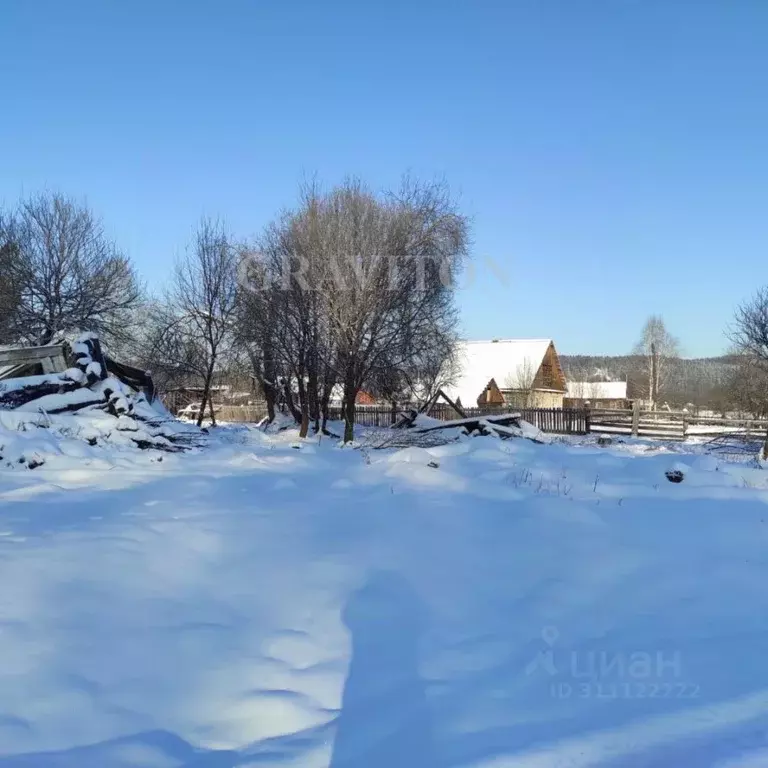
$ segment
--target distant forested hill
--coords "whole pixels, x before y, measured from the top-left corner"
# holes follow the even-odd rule
[[[716,406],[723,398],[736,369],[736,359],[731,356],[708,358],[672,360],[668,362],[668,383],[664,388],[663,399],[671,405],[683,405],[687,403]],[[647,384],[643,358],[634,355],[613,356],[561,355],[560,359],[567,379],[576,381],[627,380],[630,398],[644,397],[647,391]]]

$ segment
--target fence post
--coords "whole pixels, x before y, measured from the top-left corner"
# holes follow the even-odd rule
[[[638,399],[633,402],[632,423],[632,437],[638,437],[639,435],[640,403]]]
[[[590,434],[591,430],[591,410],[589,404],[585,404],[584,409],[584,416],[585,434]]]

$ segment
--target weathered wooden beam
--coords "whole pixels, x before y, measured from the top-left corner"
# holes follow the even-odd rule
[[[67,393],[79,389],[81,385],[75,382],[62,380],[44,380],[40,383],[36,382],[9,390],[4,390],[0,385],[0,407],[13,409],[47,395]]]
[[[439,389],[435,396],[435,402],[440,396],[463,418],[467,418],[466,412],[449,398],[442,389]]]
[[[463,428],[470,432],[478,430],[485,431],[486,424],[491,426],[495,424],[506,426],[512,425],[519,426],[520,418],[520,414],[514,413],[495,416],[481,415],[477,417],[473,417],[445,422],[439,425],[435,425],[426,427],[415,428],[413,432],[421,434],[446,429]]]
[[[43,362],[44,368],[47,361],[61,366],[57,371],[45,371],[46,373],[51,372],[58,372],[66,369],[65,351],[63,346],[58,345],[52,346],[18,348],[0,350],[0,365],[9,365],[23,363]]]

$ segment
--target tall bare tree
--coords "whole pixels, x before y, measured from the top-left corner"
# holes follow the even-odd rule
[[[235,326],[236,339],[244,348],[249,361],[253,377],[260,387],[266,403],[269,423],[275,419],[277,403],[281,396],[281,383],[282,367],[280,363],[279,349],[283,346],[280,342],[283,332],[278,322],[283,297],[272,282],[278,277],[271,268],[271,264],[257,248],[249,248],[243,254],[239,265],[237,315]]]
[[[47,344],[58,334],[87,330],[92,330],[112,340],[125,340],[130,334],[132,314],[141,301],[142,291],[138,278],[128,259],[105,234],[102,224],[87,207],[59,194],[41,194],[22,201],[9,224],[19,252],[11,273],[19,291],[19,304],[14,319],[14,328],[18,336],[32,343]]]
[[[346,264],[338,266],[339,274],[343,274],[344,290],[331,292],[330,319],[336,341],[345,405],[345,441],[352,441],[356,396],[366,381],[375,377],[385,360],[388,368],[407,370],[418,358],[426,344],[433,343],[436,330],[447,337],[454,332],[457,320],[452,279],[468,252],[468,221],[459,214],[445,187],[437,184],[419,184],[406,181],[398,193],[380,200],[358,182],[350,182],[332,193],[326,204],[327,228],[333,249],[347,258]]]
[[[643,367],[647,382],[647,395],[650,409],[655,411],[668,378],[669,361],[679,357],[680,351],[679,342],[667,329],[661,316],[654,315],[649,317],[643,328],[640,339],[635,348],[635,354],[641,356],[643,363]]]
[[[405,182],[397,193],[378,197],[357,180],[351,180],[326,193],[313,184],[303,190],[298,207],[270,227],[261,243],[258,272],[271,276],[253,307],[261,309],[256,319],[262,330],[271,311],[275,313],[268,347],[282,377],[289,406],[295,392],[299,400],[297,415],[304,435],[308,422],[327,412],[327,404],[334,383],[342,389],[346,442],[353,439],[356,397],[364,386],[375,391],[392,391],[426,376],[428,370],[439,371],[443,360],[451,355],[457,321],[452,278],[468,251],[468,225],[443,185]]]
[[[14,238],[14,234],[0,213],[0,344],[16,341],[14,330],[20,299],[19,287],[16,278],[19,272],[18,265],[18,246]]]
[[[224,358],[233,335],[233,324],[236,308],[239,252],[221,222],[203,218],[197,229],[193,244],[176,264],[171,287],[165,301],[157,310],[155,341],[157,356],[188,378],[197,381],[203,389],[197,423],[200,427],[205,417],[205,408],[209,407],[212,424],[216,424],[212,398],[212,384],[217,368]]]
[[[733,324],[728,334],[737,351],[740,355],[740,363],[735,373],[729,388],[729,393],[738,406],[758,415],[768,411],[768,392],[765,388],[768,384],[768,288],[764,287],[758,290],[752,299],[741,305],[736,311]],[[766,434],[761,456],[764,460],[768,458],[768,434]]]

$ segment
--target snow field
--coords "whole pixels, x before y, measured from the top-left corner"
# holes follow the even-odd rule
[[[713,766],[729,768],[763,765],[768,748],[768,666],[764,660],[768,599],[767,475],[759,469],[683,452],[641,452],[638,446],[539,445],[520,439],[471,438],[440,447],[377,451],[339,450],[334,440],[297,442],[295,434],[267,435],[243,428],[214,429],[206,450],[173,454],[62,435],[56,426],[14,434],[16,441],[31,440],[46,462],[32,471],[16,465],[0,471],[0,767],[154,768],[246,766],[428,766],[538,767],[563,766]],[[685,471],[684,483],[673,485],[663,475],[671,467]]]

